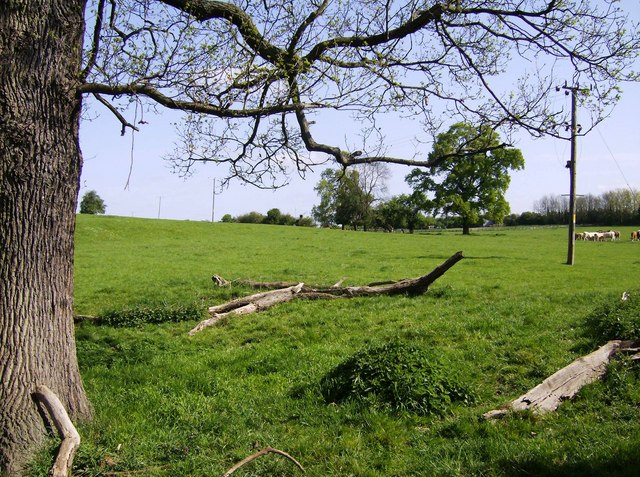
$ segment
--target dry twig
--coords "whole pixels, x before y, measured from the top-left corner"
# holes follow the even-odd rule
[[[269,453],[274,453],[285,457],[295,464],[304,474],[305,471],[302,465],[295,459],[287,453],[277,449],[271,447],[267,447],[247,457],[241,461],[237,463],[226,472],[222,477],[228,477],[234,473],[237,470],[248,463],[260,457]]]

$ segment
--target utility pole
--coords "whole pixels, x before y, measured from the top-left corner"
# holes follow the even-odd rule
[[[215,213],[215,203],[216,189],[215,191],[216,184],[216,180],[217,179],[213,178],[212,197],[212,203],[211,218],[211,222],[214,223]]]
[[[562,87],[567,95],[571,94],[571,122],[570,126],[571,134],[571,148],[570,152],[571,156],[566,165],[570,172],[569,212],[570,216],[569,221],[568,253],[567,260],[567,265],[573,265],[574,261],[576,214],[576,183],[577,135],[579,131],[579,127],[577,123],[577,106],[576,101],[577,93],[583,91],[578,86],[570,87],[566,84]],[[560,88],[555,88],[559,91]]]
[[[158,210],[158,219],[160,219],[161,211],[161,206],[162,198],[160,195],[159,199]]]

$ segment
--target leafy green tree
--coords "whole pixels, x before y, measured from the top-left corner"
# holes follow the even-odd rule
[[[432,208],[435,213],[442,213],[446,216],[452,214],[458,216],[462,222],[463,234],[469,234],[471,225],[476,223],[483,217],[500,224],[511,209],[504,196],[510,182],[509,171],[524,168],[524,159],[520,150],[506,147],[500,142],[499,135],[491,128],[487,126],[476,127],[466,123],[456,123],[446,132],[438,135],[429,159],[437,163],[426,170],[415,169],[405,178],[416,192],[433,195]]]
[[[273,208],[269,210],[268,210],[264,219],[263,218],[263,223],[277,225],[282,223],[283,215],[279,209],[277,208]]]
[[[84,194],[80,204],[80,214],[104,214],[106,209],[106,205],[103,200],[97,193],[94,189]]]
[[[339,177],[339,171],[329,168],[322,171],[320,181],[315,185],[314,189],[320,198],[320,203],[312,208],[312,215],[315,221],[322,227],[329,227],[335,224],[336,204],[336,200]]]
[[[371,204],[374,198],[361,187],[359,170],[351,169],[346,171],[340,178],[336,193],[336,203],[335,222],[339,224],[344,228],[349,225],[355,230],[360,226],[366,227],[371,218]]]
[[[264,187],[279,185],[289,166],[301,172],[330,158],[339,167],[382,162],[428,167],[434,164],[412,158],[387,156],[380,144],[382,118],[389,112],[424,117],[436,129],[441,118],[517,126],[535,135],[562,136],[567,113],[558,114],[547,92],[567,77],[567,65],[575,83],[594,85],[582,108],[589,109],[596,123],[583,124],[583,133],[603,118],[618,97],[617,83],[637,76],[631,65],[640,50],[637,29],[616,1],[486,0],[415,2],[392,0],[385,2],[280,1],[235,3],[215,0],[0,0],[0,234],[5,240],[0,252],[0,364],[4,379],[0,383],[0,473],[18,476],[47,433],[30,394],[37,384],[46,383],[55,390],[74,419],[91,417],[91,408],[79,374],[73,329],[73,272],[74,234],[82,160],[79,144],[80,115],[86,98],[113,115],[123,128],[139,129],[131,103],[150,109],[167,108],[186,113],[180,124],[181,143],[172,154],[176,166],[188,171],[197,161],[213,161],[229,165],[228,175]],[[354,123],[363,129],[361,152],[335,141],[321,143],[309,115],[317,122],[335,121],[336,115],[358,116]],[[502,78],[507,65],[517,87],[506,89]]]
[[[255,211],[253,211],[248,213],[239,215],[235,218],[238,223],[244,223],[259,224],[264,223],[265,219],[265,215]]]
[[[429,224],[430,220],[422,214],[424,201],[417,198],[418,194],[401,194],[379,204],[376,208],[376,218],[378,225],[386,230],[391,231],[394,229],[408,229],[411,234],[417,229],[425,227]],[[430,223],[434,223],[433,218]]]
[[[378,182],[372,180],[371,169],[364,166],[343,171],[328,169],[324,170],[318,183],[315,188],[320,197],[320,204],[313,207],[312,213],[315,220],[325,227],[334,224],[339,224],[344,228],[349,225],[355,229],[360,226],[365,228],[373,221],[373,213],[372,204],[375,199],[374,192],[377,188]]]
[[[230,214],[227,213],[222,217],[221,222],[226,223],[231,223],[236,222],[235,218]]]

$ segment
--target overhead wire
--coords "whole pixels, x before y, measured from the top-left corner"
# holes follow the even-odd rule
[[[602,140],[612,159],[616,165],[628,188],[631,193],[634,192],[627,179],[620,165],[615,157],[604,136],[601,132],[599,127],[596,125],[596,129]]]

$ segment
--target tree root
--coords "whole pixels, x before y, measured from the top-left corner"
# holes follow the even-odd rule
[[[72,466],[75,454],[80,444],[80,436],[70,419],[64,407],[56,394],[44,385],[38,385],[34,396],[39,402],[43,404],[50,419],[56,428],[62,440],[57,456],[51,471],[52,477],[66,477],[70,471]]]

